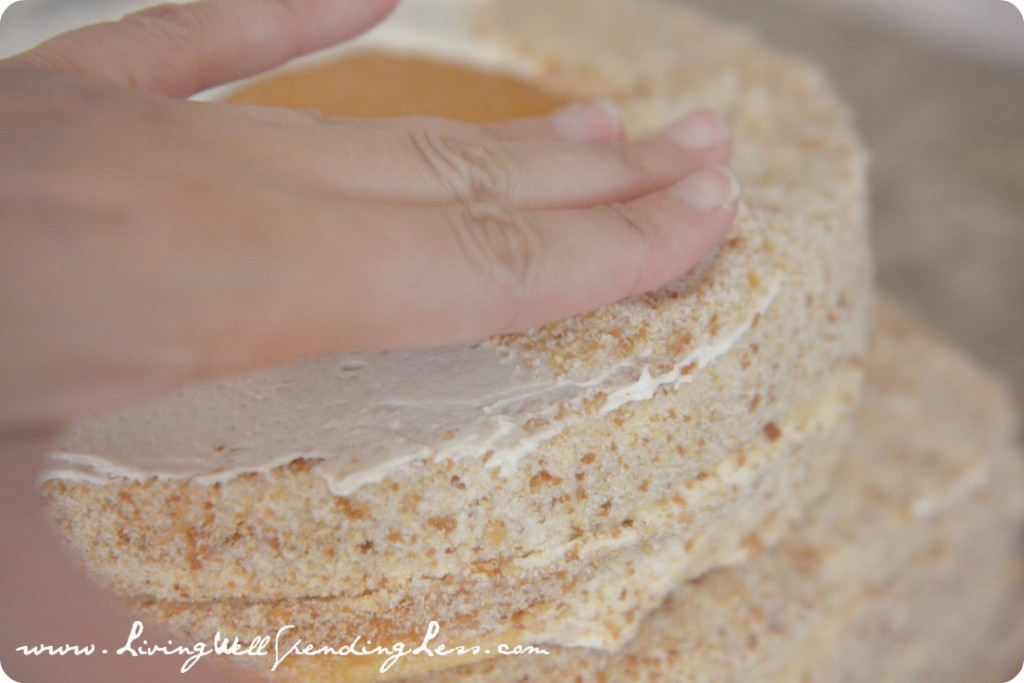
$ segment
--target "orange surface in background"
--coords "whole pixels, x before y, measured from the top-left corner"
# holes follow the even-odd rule
[[[543,115],[568,103],[567,99],[516,77],[438,61],[429,58],[382,53],[362,53],[312,67],[284,72],[243,87],[228,97],[231,102],[318,110],[327,117],[375,118],[416,115],[440,116],[468,121],[489,121]]]

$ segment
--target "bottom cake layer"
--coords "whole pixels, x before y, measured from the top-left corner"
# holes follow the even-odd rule
[[[883,304],[870,358],[868,391],[855,423],[856,437],[847,451],[831,491],[778,548],[764,551],[739,567],[718,570],[678,587],[664,605],[645,620],[637,636],[618,653],[572,648],[545,647],[549,653],[494,657],[407,680],[418,683],[535,682],[560,680],[597,683],[774,681],[790,683],[855,681],[1003,683],[1016,658],[1021,659],[1024,597],[1019,536],[1024,505],[1024,476],[1012,405],[1001,386],[959,354],[936,342],[899,314]],[[311,683],[342,680],[368,663],[351,656],[291,657],[277,674]],[[414,656],[404,658],[389,672],[392,677],[404,666],[410,675],[417,666]]]

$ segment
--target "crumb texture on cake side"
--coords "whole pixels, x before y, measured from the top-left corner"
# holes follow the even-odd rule
[[[974,678],[982,668],[1004,667],[1021,654],[1008,651],[1022,642],[1019,608],[1024,586],[1020,539],[1024,509],[1024,456],[1017,439],[1019,424],[1007,388],[969,359],[939,341],[885,301],[869,355],[866,397],[852,425],[859,437],[846,446],[829,495],[818,501],[778,547],[761,552],[740,566],[720,569],[677,587],[664,604],[644,621],[637,636],[618,653],[555,647],[549,656],[499,658],[436,674],[405,679],[409,683],[493,683],[568,679],[584,683],[627,681],[634,683],[779,681],[811,680],[824,683],[866,679],[907,683],[953,683]]]

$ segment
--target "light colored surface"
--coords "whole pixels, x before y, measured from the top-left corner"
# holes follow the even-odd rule
[[[801,4],[816,10],[825,9],[836,13],[838,17],[846,16],[890,24],[936,44],[979,54],[994,62],[1011,64],[1024,71],[1024,18],[1014,5],[1002,0],[795,0]]]

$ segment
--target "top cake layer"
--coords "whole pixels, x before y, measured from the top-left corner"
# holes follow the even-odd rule
[[[564,428],[567,414],[608,414],[664,390],[678,390],[705,374],[711,384],[755,387],[794,398],[838,359],[862,351],[869,269],[864,226],[864,156],[845,113],[815,70],[766,52],[754,36],[675,9],[642,2],[628,8],[628,31],[622,30],[624,10],[614,2],[404,3],[393,20],[346,50],[388,49],[515,75],[567,99],[613,97],[624,107],[630,133],[644,134],[691,107],[710,104],[724,113],[736,132],[736,171],[746,188],[745,203],[731,238],[694,273],[660,291],[527,333],[494,339],[481,345],[404,353],[332,356],[189,390],[149,406],[77,426],[63,443],[48,477],[97,482],[120,478],[193,478],[209,483],[269,469],[302,458],[318,461],[317,470],[337,495],[346,495],[423,457],[438,460],[487,456],[487,465],[511,475],[520,459]],[[718,358],[741,351],[751,330],[771,311],[768,341],[742,361],[744,377],[728,377]],[[749,391],[739,407],[734,396],[720,395],[733,447],[762,426],[735,413],[757,392]]]

